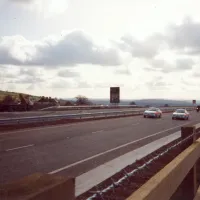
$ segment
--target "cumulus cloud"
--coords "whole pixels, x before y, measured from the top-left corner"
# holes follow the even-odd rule
[[[130,70],[126,69],[118,69],[114,71],[116,72],[115,73],[119,75],[131,75],[131,74]]]
[[[83,80],[76,79],[72,80],[68,80],[60,79],[52,82],[51,81],[50,88],[62,89],[65,88],[69,89],[70,88],[90,88],[93,86],[87,82]]]
[[[60,77],[70,78],[71,77],[79,77],[79,73],[77,72],[72,71],[66,69],[58,71],[57,75]]]
[[[49,37],[44,40],[32,43],[24,38],[20,36],[10,37],[5,37],[1,38],[0,43],[0,64],[24,65],[45,66],[49,67],[62,66],[71,66],[79,64],[96,64],[104,66],[113,66],[121,64],[121,60],[118,51],[113,48],[105,47],[96,45],[92,39],[85,33],[82,31],[76,30],[66,34],[59,38],[53,40]]]
[[[34,0],[9,0],[10,2],[19,3],[30,3],[36,1]]]
[[[118,45],[122,51],[128,52],[132,54],[133,57],[141,58],[145,58],[147,59],[155,57],[159,52],[163,45],[163,36],[160,34],[155,34],[142,41],[140,41],[129,35],[124,35],[126,36],[121,37],[120,41],[118,44]]]
[[[192,59],[186,58],[188,59],[183,58],[181,59],[176,59],[175,62],[172,63],[162,59],[154,59],[149,61],[150,67],[146,67],[145,69],[149,71],[154,71],[166,73],[181,71],[191,70],[193,68],[194,62]]]
[[[76,83],[76,87],[79,88],[91,88],[92,86],[92,85],[85,81],[79,81]]]
[[[191,75],[193,75],[193,77],[198,78],[200,77],[200,72],[195,72]]]
[[[58,89],[71,88],[73,86],[72,82],[71,82],[67,80],[63,80],[59,79],[59,80],[54,81],[48,86],[53,89]]]
[[[192,57],[188,59],[176,59],[175,63],[171,64],[164,59],[157,61],[159,56],[166,50],[174,53],[175,58],[176,57],[181,54],[187,55],[189,57],[192,55],[196,55],[200,54],[200,23],[194,21],[190,18],[185,18],[182,23],[178,25],[176,24],[169,25],[164,33],[155,33],[143,40],[138,40],[132,36],[128,35],[123,36],[117,44],[120,49],[125,52],[129,52],[134,58],[144,59],[150,63],[150,67],[144,68],[149,71],[159,71],[159,67],[162,72],[169,72],[173,71],[182,70],[192,69],[193,62]],[[166,60],[171,60],[167,58]]]
[[[176,69],[181,70],[188,70],[193,68],[194,62],[193,60],[188,58],[189,59],[177,59],[176,62]]]
[[[12,3],[14,3],[25,9],[27,9],[31,11],[36,11],[41,14],[45,18],[50,18],[56,15],[62,14],[67,10],[68,6],[68,0],[6,0]]]
[[[153,90],[166,90],[169,86],[173,85],[167,82],[167,81],[162,78],[164,77],[158,76],[154,77],[153,78],[151,81],[146,82],[146,84],[145,84],[148,89]]]
[[[15,81],[15,83],[23,84],[38,83],[45,82],[45,80],[39,77],[38,77],[24,76],[26,77],[22,77]]]
[[[93,85],[95,86],[93,87],[98,88],[108,88],[109,89],[111,87],[124,87],[124,84],[122,83],[117,83],[119,84],[104,82],[100,82]]]
[[[19,74],[21,75],[25,75],[33,77],[40,76],[42,75],[41,70],[37,69],[29,68],[21,68]]]
[[[170,47],[178,50],[181,52],[183,52],[189,54],[199,54],[200,52],[200,36],[199,38],[200,32],[200,23],[198,22],[194,22],[191,18],[187,18],[179,25],[171,25],[168,32],[166,33],[166,37],[168,44],[169,42]]]

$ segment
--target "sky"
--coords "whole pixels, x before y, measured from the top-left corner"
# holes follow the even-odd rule
[[[81,94],[91,98],[109,98],[109,88],[115,86],[119,86],[121,99],[161,98],[172,99],[200,99],[200,13],[198,9],[200,5],[200,1],[196,0],[191,1],[187,0],[71,0],[0,0],[0,89],[4,90],[28,93],[34,95],[64,98],[71,98]]]

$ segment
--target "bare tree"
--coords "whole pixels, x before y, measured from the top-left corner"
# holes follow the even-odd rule
[[[90,101],[89,100],[87,97],[81,95],[78,95],[76,98],[76,104],[79,105],[90,105],[93,103]]]
[[[136,104],[133,100],[131,103],[130,101],[130,105],[136,105]]]
[[[66,100],[68,101],[65,102],[65,106],[73,106],[75,104],[71,101]]]

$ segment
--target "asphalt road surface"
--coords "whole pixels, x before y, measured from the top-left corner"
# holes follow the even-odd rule
[[[200,113],[191,112],[191,117],[189,121],[175,120],[171,120],[171,114],[163,114],[162,119],[146,119],[141,116],[127,117],[126,118],[110,119],[72,124],[55,126],[51,127],[37,128],[26,130],[21,130],[10,132],[0,133],[0,184],[12,181],[35,172],[40,172],[64,175],[65,176],[77,176],[95,167],[132,150],[140,147],[155,140],[180,130],[181,126],[188,124],[195,124],[200,122]]]

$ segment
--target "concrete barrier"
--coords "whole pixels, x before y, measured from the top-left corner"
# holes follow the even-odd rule
[[[200,200],[200,187],[199,187],[195,196],[194,200]]]
[[[174,193],[176,191],[180,184],[182,184],[182,199],[192,200],[195,197],[195,200],[199,199],[199,191],[196,196],[195,195],[197,191],[197,187],[196,167],[196,163],[200,156],[200,139],[195,141],[196,137],[196,133],[200,131],[199,127],[189,126],[191,127],[182,127],[181,132],[182,130],[182,140],[187,139],[184,148],[185,150],[180,154],[171,162],[160,171],[129,197],[127,200],[154,200],[156,199],[169,200]],[[189,143],[193,143],[188,147]]]

